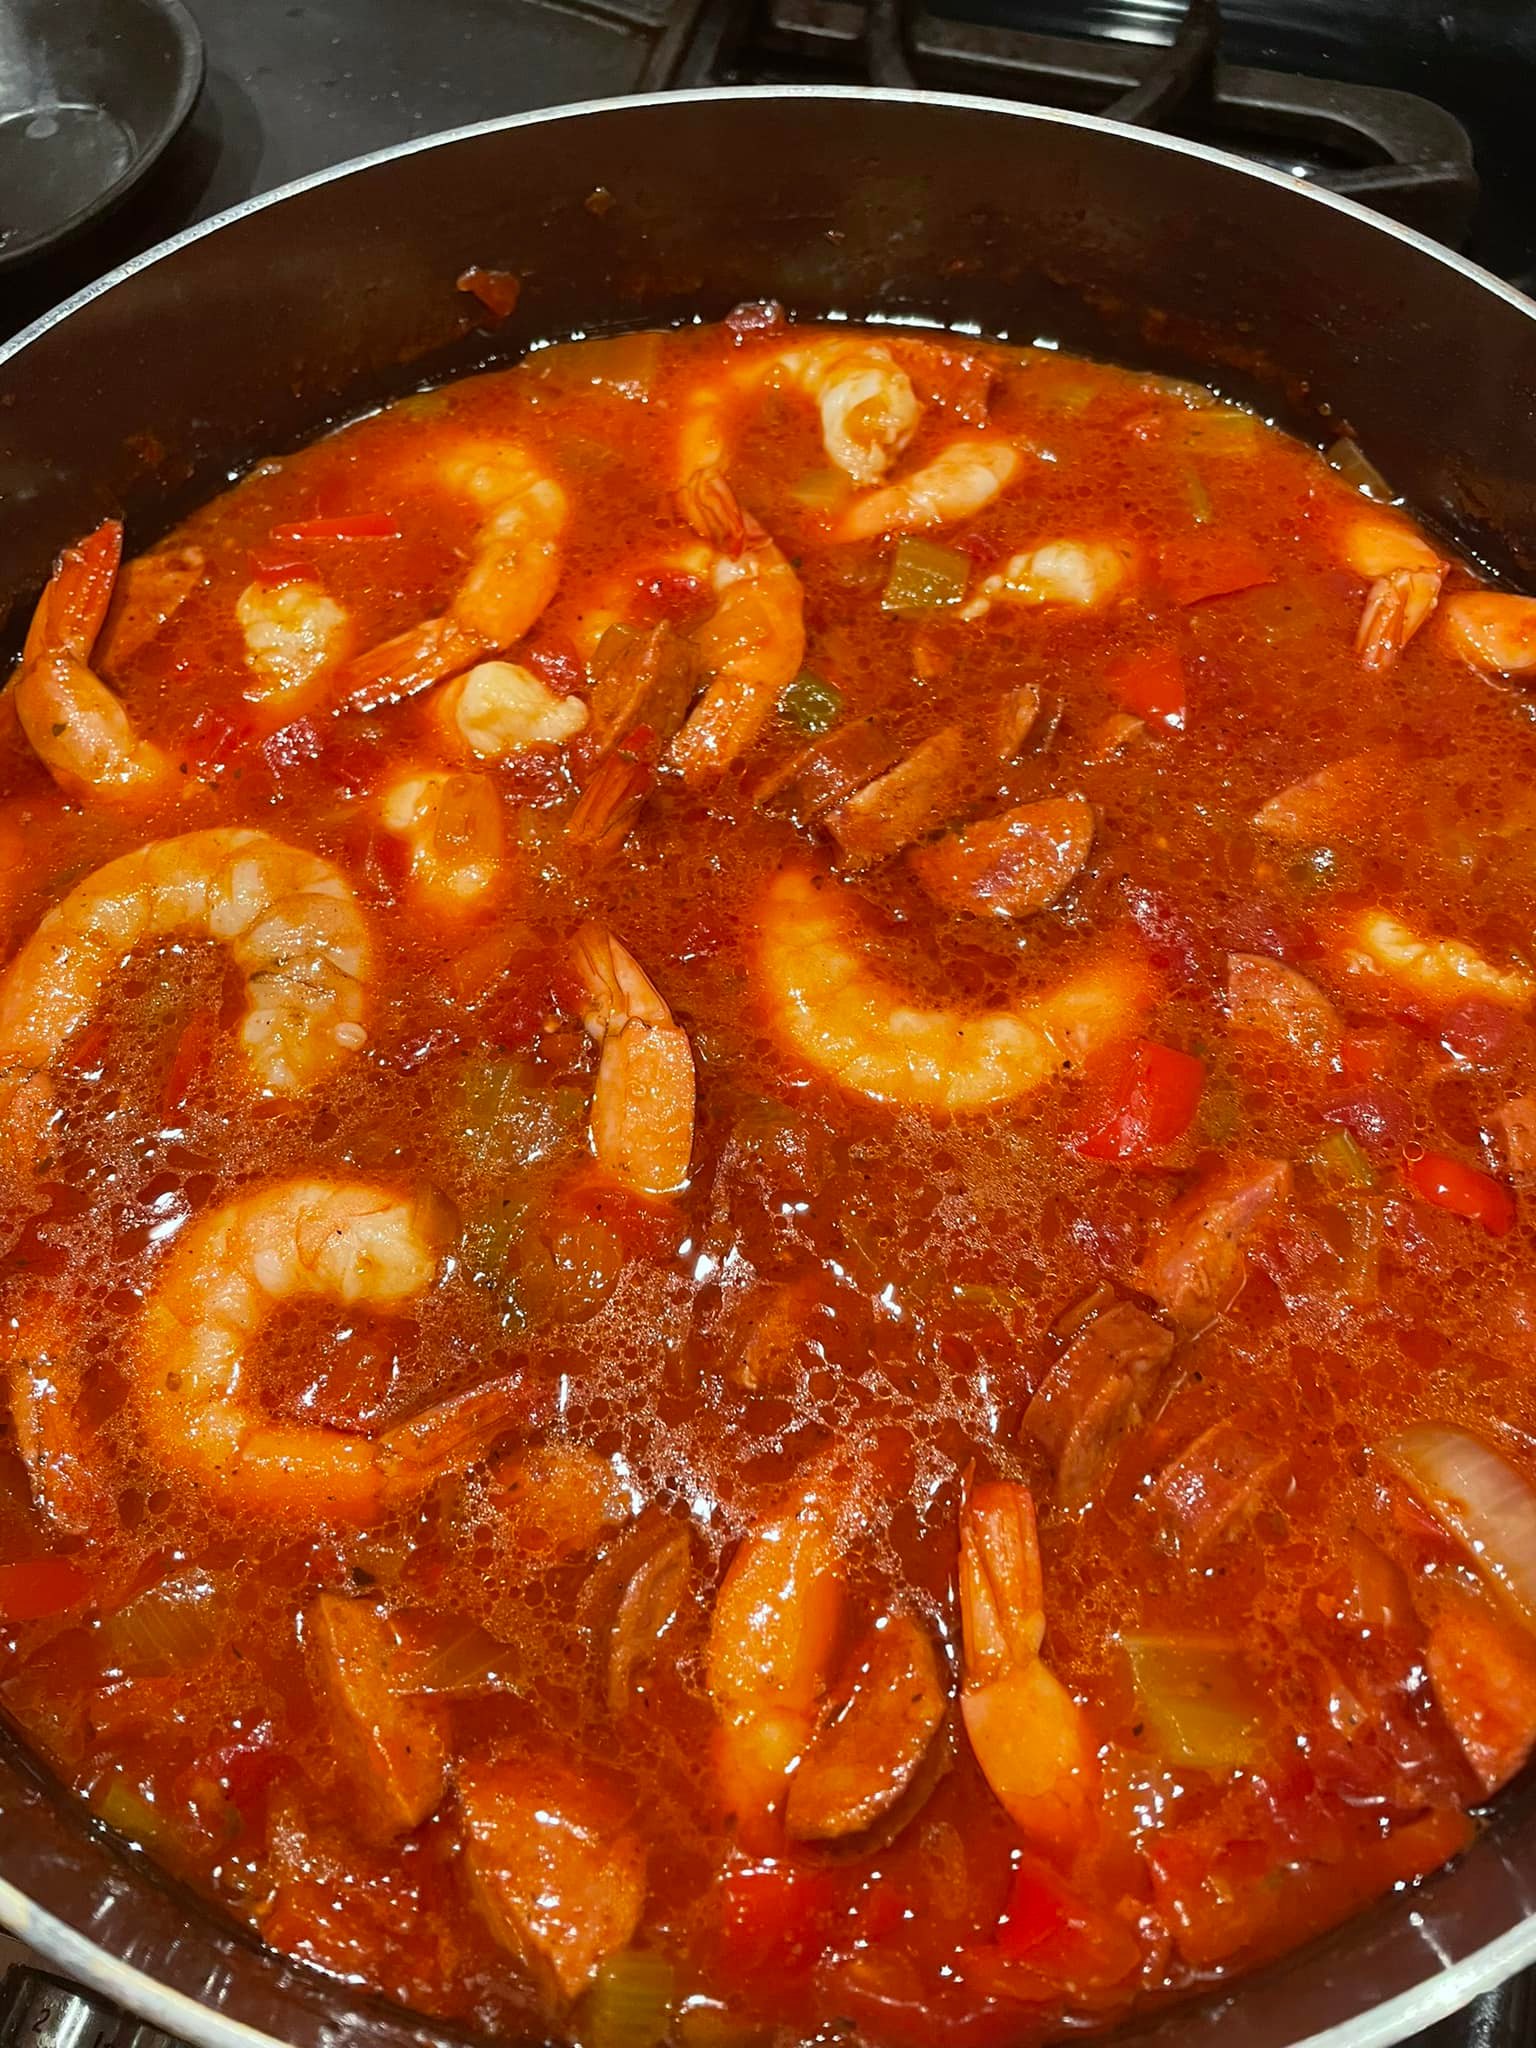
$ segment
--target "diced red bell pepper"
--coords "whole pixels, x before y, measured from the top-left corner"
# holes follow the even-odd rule
[[[272,528],[272,538],[280,543],[341,542],[400,538],[400,529],[396,518],[382,513],[361,512],[325,517],[313,517],[291,522]]]
[[[998,1923],[996,1938],[999,1949],[1010,1959],[1022,1959],[1065,1932],[1070,1925],[1059,1880],[1036,1865],[1021,1863],[1014,1871],[1003,1912]]]
[[[1177,604],[1187,606],[1275,582],[1275,574],[1268,561],[1254,543],[1242,536],[1205,533],[1192,535],[1163,551],[1160,562],[1163,583]]]
[[[1507,1005],[1471,998],[1446,1012],[1440,1022],[1441,1042],[1454,1056],[1472,1065],[1491,1065],[1496,1063],[1507,1048],[1516,1026],[1516,1016]]]
[[[312,563],[290,551],[268,550],[253,551],[250,559],[253,579],[264,586],[275,587],[288,583],[318,581],[318,571]]]
[[[1467,1220],[1478,1222],[1489,1235],[1502,1238],[1512,1228],[1516,1214],[1515,1200],[1509,1189],[1486,1173],[1432,1150],[1404,1160],[1403,1177],[1413,1191],[1429,1202]]]
[[[1139,1966],[1141,1946],[1131,1928],[1106,1907],[1078,1896],[1049,1865],[1027,1858],[1016,1866],[995,1939],[998,1951],[1008,1962],[1026,1962],[1032,1971],[1067,1983],[1108,1985],[1118,1982]]]
[[[576,693],[585,686],[587,679],[586,665],[573,642],[561,636],[547,638],[527,650],[522,657],[524,664],[555,690],[567,695]]]
[[[323,750],[321,735],[312,720],[300,718],[271,733],[263,742],[261,748],[262,757],[274,780],[280,783],[284,776],[305,763],[318,760]]]
[[[1077,1142],[1076,1149],[1081,1157],[1133,1165],[1144,1163],[1183,1134],[1195,1116],[1203,1087],[1204,1065],[1194,1056],[1148,1039],[1137,1039],[1118,1068],[1108,1090],[1108,1106]]]
[[[1113,660],[1106,672],[1107,685],[1127,710],[1144,719],[1159,722],[1171,730],[1183,731],[1186,717],[1186,683],[1183,663],[1174,648],[1162,647],[1132,652]]]
[[[82,1605],[90,1593],[91,1579],[78,1563],[67,1557],[48,1557],[0,1565],[0,1625],[11,1625],[48,1617]]]
[[[709,610],[714,601],[708,586],[698,577],[684,570],[663,568],[639,574],[635,580],[637,596],[636,617],[644,623],[653,624],[665,621],[677,624],[697,619]]]
[[[187,739],[186,751],[189,764],[200,773],[217,772],[227,767],[238,752],[254,738],[255,728],[252,721],[234,718],[220,710],[204,706],[194,721]]]
[[[754,1975],[769,1969],[788,1975],[804,1973],[813,1967],[832,1940],[835,1888],[829,1875],[778,1862],[767,1862],[730,1872],[722,1889],[721,1937],[722,1959],[733,1974]]]

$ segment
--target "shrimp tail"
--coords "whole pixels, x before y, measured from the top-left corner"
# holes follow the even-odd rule
[[[50,653],[65,653],[82,663],[88,662],[110,606],[122,553],[123,531],[121,521],[107,520],[80,542],[63,550],[34,615],[24,645],[24,663]]]
[[[761,545],[768,537],[758,521],[743,508],[723,470],[711,464],[694,472],[675,494],[675,505],[682,519],[708,544],[735,559],[747,548]]]
[[[514,1429],[526,1430],[538,1421],[536,1392],[521,1375],[494,1381],[438,1404],[388,1429],[378,1441],[378,1465],[386,1496],[411,1494],[440,1474],[463,1468],[488,1450],[498,1437]]]
[[[349,708],[369,712],[397,704],[458,673],[493,651],[449,617],[437,617],[412,626],[348,660],[338,672],[337,702]]]

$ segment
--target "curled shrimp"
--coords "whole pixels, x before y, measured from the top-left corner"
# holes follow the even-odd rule
[[[588,923],[576,934],[575,961],[587,994],[582,1023],[601,1053],[591,1112],[591,1144],[600,1163],[642,1192],[659,1195],[677,1192],[687,1185],[694,1133],[695,1073],[690,1040],[655,987],[627,949],[602,927]]]
[[[994,1795],[1024,1834],[1052,1848],[1071,1849],[1082,1842],[1090,1827],[1096,1778],[1095,1747],[1082,1710],[1041,1658],[1045,1627],[1043,1580],[1032,1497],[1022,1485],[996,1481],[971,1488],[961,1508],[959,1582],[964,1658],[960,1708],[971,1749]]]
[[[986,576],[972,599],[956,615],[969,621],[983,616],[996,601],[1030,607],[1057,605],[1083,610],[1100,609],[1113,601],[1122,592],[1132,573],[1134,553],[1127,545],[1117,543],[1061,541],[1048,543],[1014,555],[1001,569]]]
[[[685,514],[711,547],[707,572],[716,600],[715,610],[693,635],[694,647],[710,680],[671,743],[668,758],[691,786],[718,775],[754,742],[785,688],[801,670],[804,654],[803,591],[798,577],[768,533],[739,504],[725,479],[716,472],[697,475],[682,494]]]
[[[1446,600],[1441,610],[1448,638],[1463,657],[1479,668],[1500,673],[1520,673],[1536,668],[1536,598],[1501,592],[1482,590],[1460,593]]]
[[[953,524],[977,516],[1012,482],[1022,459],[1018,448],[1001,439],[967,435],[952,442],[926,464],[886,486],[855,498],[834,523],[834,537],[840,541],[858,541],[893,533]]]
[[[440,1203],[369,1183],[298,1177],[248,1191],[200,1219],[178,1239],[144,1312],[131,1362],[133,1401],[147,1445],[165,1468],[183,1473],[223,1506],[277,1522],[368,1521],[475,1458],[521,1414],[519,1389],[500,1381],[444,1403],[370,1438],[333,1427],[273,1422],[260,1411],[247,1390],[248,1354],[279,1303],[308,1297],[387,1314],[422,1296],[434,1282],[447,1235]]]
[[[245,587],[236,603],[236,619],[242,631],[250,677],[243,694],[249,702],[278,706],[286,713],[311,695],[315,686],[345,659],[353,639],[352,623],[340,604],[310,575],[279,582],[255,580]]]
[[[224,943],[246,981],[247,1005],[238,1035],[257,1085],[276,1094],[297,1094],[316,1084],[367,1041],[363,1018],[371,949],[366,926],[347,879],[331,863],[255,829],[218,827],[153,842],[110,862],[80,882],[47,913],[0,978],[0,1078],[13,1092],[41,1078],[64,1044],[89,1020],[109,976],[135,946],[151,939],[188,933]]]
[[[845,1487],[830,1464],[818,1463],[778,1509],[748,1535],[736,1552],[715,1600],[706,1653],[706,1685],[720,1722],[716,1758],[722,1792],[738,1821],[762,1820],[784,1796],[789,1772],[811,1739],[843,1613],[845,1593],[841,1521],[846,1510]]]
[[[1386,979],[1423,1004],[1449,1006],[1473,997],[1518,1008],[1527,1007],[1536,997],[1536,982],[1521,970],[1499,968],[1469,944],[1450,938],[1423,936],[1382,908],[1372,907],[1359,911],[1341,927],[1338,936],[1343,966],[1366,981]]]
[[[382,792],[378,811],[385,829],[403,840],[408,853],[412,885],[442,911],[468,909],[492,895],[505,875],[507,849],[500,797],[486,775],[422,769],[399,776]]]
[[[137,734],[122,702],[97,675],[90,664],[108,612],[121,559],[122,526],[111,519],[61,555],[33,617],[14,684],[16,712],[27,739],[55,782],[69,796],[148,801],[186,785],[163,750]]]
[[[976,1111],[1023,1097],[1078,1066],[1088,1054],[1134,1030],[1149,993],[1147,972],[1130,958],[1110,958],[1086,967],[1044,994],[1001,1009],[977,1012],[949,1006],[920,1007],[870,965],[868,940],[859,930],[842,891],[811,869],[792,866],[769,883],[758,915],[758,981],[772,1023],[798,1056],[841,1086],[876,1100],[931,1111]]]
[[[863,489],[878,484],[915,434],[924,412],[909,378],[885,345],[867,339],[834,335],[788,348],[768,358],[758,358],[720,384],[703,390],[684,422],[679,470],[686,480],[702,470],[724,467],[726,456],[720,413],[731,390],[765,381],[791,384],[817,405],[827,458]]]
[[[1435,608],[1447,566],[1421,536],[1404,522],[1376,513],[1359,516],[1345,533],[1344,552],[1348,566],[1358,574],[1372,579],[1356,636],[1356,651],[1365,667],[1378,672],[1392,665]]]
[[[366,710],[403,699],[513,645],[527,633],[553,597],[560,576],[562,540],[570,510],[565,490],[516,446],[489,444],[458,449],[439,466],[437,481],[483,513],[468,572],[456,588],[445,611],[353,658],[341,671],[339,688],[347,701]]]

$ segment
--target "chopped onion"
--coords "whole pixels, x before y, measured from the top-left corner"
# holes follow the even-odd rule
[[[1513,1601],[1527,1625],[1536,1631],[1536,1488],[1484,1439],[1446,1425],[1420,1424],[1379,1446],[1380,1453]]]
[[[206,1571],[192,1569],[173,1576],[146,1590],[100,1622],[100,1634],[109,1662],[134,1677],[163,1677],[196,1662],[215,1648],[223,1631],[224,1601],[219,1583]]]
[[[1358,444],[1350,437],[1342,437],[1326,450],[1325,459],[1346,481],[1367,497],[1379,502],[1392,503],[1395,495],[1383,476],[1368,459]]]
[[[583,2003],[581,2037],[589,2048],[657,2048],[668,2032],[674,1995],[674,1972],[665,1958],[654,1953],[630,1950],[605,1958]]]
[[[470,1624],[451,1637],[431,1647],[403,1650],[392,1660],[389,1679],[392,1692],[411,1695],[460,1696],[520,1689],[517,1654],[477,1625]]]

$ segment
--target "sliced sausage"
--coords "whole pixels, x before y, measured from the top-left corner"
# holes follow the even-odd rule
[[[1241,1157],[1224,1163],[1176,1202],[1141,1266],[1141,1285],[1183,1331],[1198,1332],[1220,1315],[1239,1294],[1246,1273],[1243,1241],[1291,1191],[1291,1169],[1285,1162]]]
[[[1164,1535],[1185,1562],[1197,1561],[1211,1547],[1241,1530],[1272,1496],[1289,1460],[1284,1447],[1264,1442],[1229,1417],[1211,1426],[1160,1473],[1148,1496],[1161,1524]]]
[[[952,814],[959,797],[965,749],[963,736],[956,726],[941,729],[893,767],[826,814],[823,823],[839,847],[838,866],[845,871],[859,872],[893,857],[937,829]]]
[[[851,1680],[833,1702],[791,1780],[786,1809],[786,1830],[794,1840],[825,1840],[863,1832],[894,1804],[911,1782],[943,1720],[947,1700],[930,1632],[911,1616],[894,1616],[870,1631],[851,1658]]]
[[[385,1844],[417,1827],[440,1802],[447,1785],[448,1750],[440,1714],[424,1702],[395,1695],[389,1678],[399,1648],[389,1619],[371,1602],[322,1592],[309,1610],[309,1630],[319,1694],[328,1711],[327,1725],[333,1749],[355,1795],[351,1813],[352,1825],[364,1840]]]
[[[892,767],[901,758],[897,743],[872,719],[865,718],[844,725],[797,756],[758,785],[754,798],[757,807],[785,814],[798,829],[806,827]]]
[[[619,740],[638,727],[648,727],[655,734],[659,751],[677,733],[687,714],[700,676],[696,648],[664,620],[643,634],[611,629],[598,646],[590,704],[592,736],[600,754],[606,754]]]
[[[1368,829],[1377,813],[1380,798],[1387,785],[1401,775],[1402,757],[1397,748],[1388,747],[1346,757],[1283,789],[1262,806],[1252,821],[1259,830],[1288,844],[1313,845]]]
[[[909,854],[908,862],[927,894],[945,910],[957,913],[1008,918],[1028,916],[1055,901],[1080,874],[1090,855],[1095,830],[1093,807],[1079,795],[1022,805],[954,832]]]
[[[1333,1005],[1311,980],[1283,963],[1263,955],[1235,953],[1227,955],[1226,1007],[1234,1029],[1277,1038],[1308,1059],[1325,1059],[1337,1048],[1341,1022]]]
[[[1058,1358],[1026,1409],[1022,1428],[1056,1461],[1055,1492],[1062,1507],[1075,1510],[1086,1505],[1124,1435],[1139,1426],[1154,1388],[1175,1349],[1175,1334],[1136,1304],[1120,1301],[1105,1309],[1082,1329]]]

